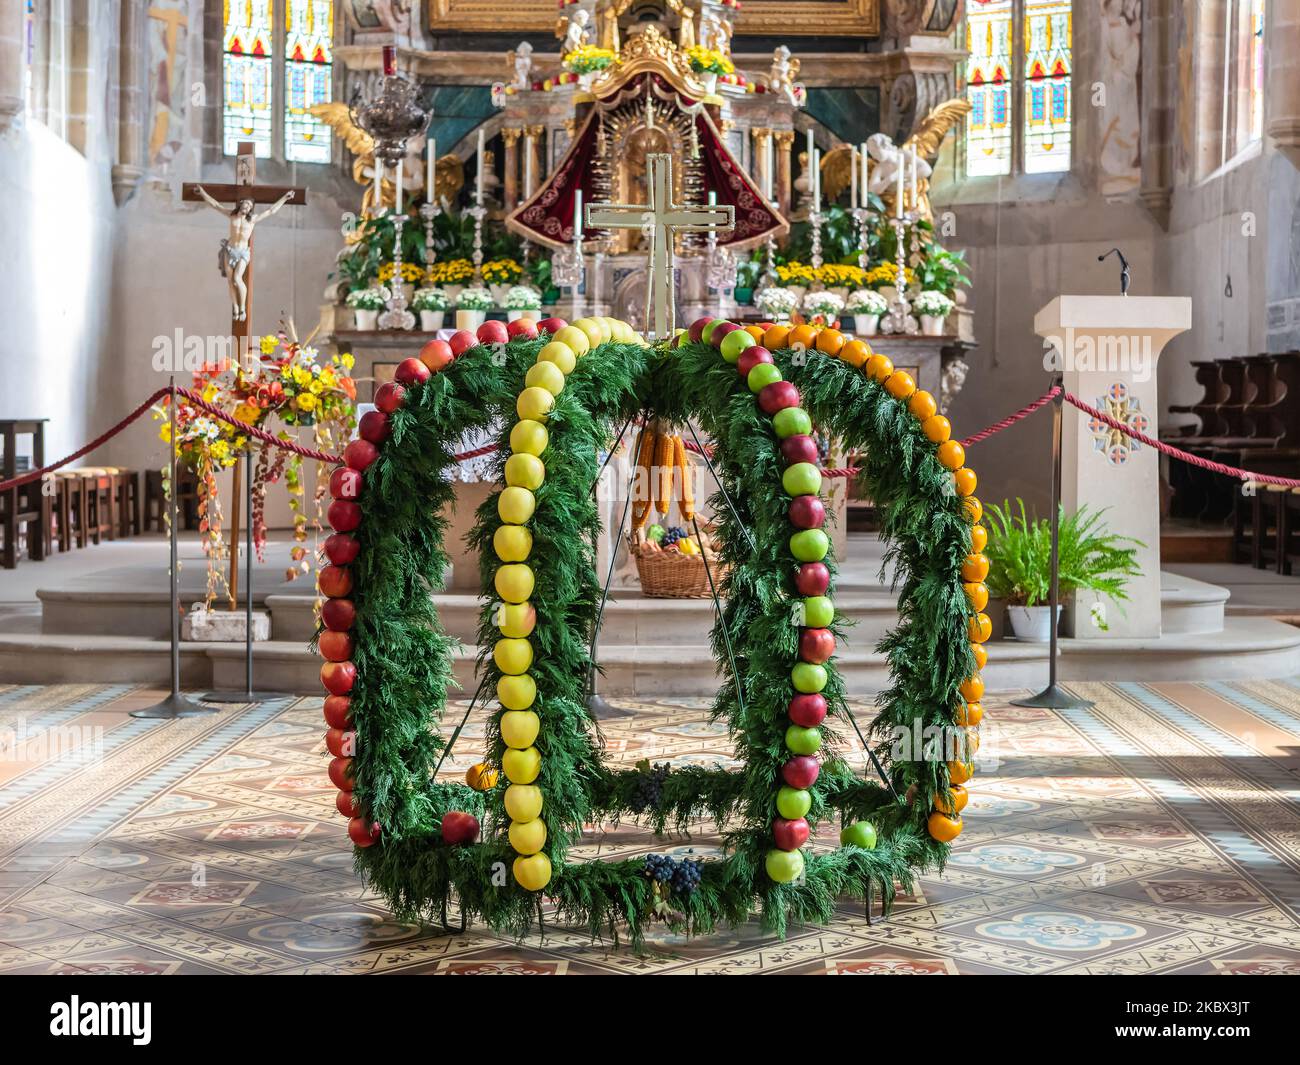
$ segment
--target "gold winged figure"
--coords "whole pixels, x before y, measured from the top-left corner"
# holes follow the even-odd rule
[[[375,208],[373,183],[374,173],[373,139],[353,122],[348,104],[340,101],[313,105],[308,111],[330,127],[354,156],[352,171],[354,181],[363,187],[362,215],[370,215]],[[440,202],[454,202],[464,184],[463,163],[455,154],[448,154],[438,158],[436,165],[435,193]],[[379,206],[393,206],[395,202],[395,185],[391,169],[386,169],[382,185],[382,202]]]
[[[914,132],[901,147],[904,153],[914,149],[920,158],[932,163],[936,160],[940,147],[948,132],[958,124],[972,108],[969,100],[958,96],[934,107],[921,121]],[[828,202],[834,202],[849,185],[851,169],[850,146],[845,145],[831,150],[822,157],[821,168],[822,186]],[[932,219],[929,197],[929,178],[918,178],[921,217]],[[882,198],[885,203],[887,216],[893,216],[893,194],[890,190]]]

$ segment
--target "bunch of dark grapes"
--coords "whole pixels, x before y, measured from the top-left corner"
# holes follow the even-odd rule
[[[701,880],[700,864],[690,859],[686,859],[677,864],[672,876],[672,888],[678,893],[684,896],[690,896],[697,888]]]
[[[646,876],[660,883],[667,883],[673,879],[676,864],[672,858],[666,855],[650,854],[644,858],[645,872]]]
[[[662,885],[683,896],[689,896],[697,889],[701,880],[700,864],[693,860],[685,859],[679,862],[667,855],[650,854],[645,857],[644,862],[646,876]]]
[[[638,814],[651,810],[657,809],[661,798],[663,786],[670,768],[668,763],[656,763],[652,768],[644,769],[638,774],[629,804],[631,810]]]
[[[666,548],[680,540],[688,537],[688,531],[681,527],[669,527],[666,532],[661,542],[661,546]]]

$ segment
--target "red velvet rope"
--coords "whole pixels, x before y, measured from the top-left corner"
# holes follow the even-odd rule
[[[998,422],[961,441],[963,448],[967,448],[988,438],[1018,422],[1040,409],[1055,398],[1060,391],[1059,387],[1054,386],[1036,400]]]

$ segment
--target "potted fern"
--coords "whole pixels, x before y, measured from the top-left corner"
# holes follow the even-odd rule
[[[1015,508],[1007,501],[987,507],[988,542],[985,551],[991,565],[986,582],[991,596],[1006,601],[1013,634],[1020,640],[1040,642],[1050,639],[1051,526],[1047,518],[1029,519],[1022,499],[1017,499]],[[1136,550],[1142,542],[1110,532],[1103,519],[1103,512],[1082,507],[1071,515],[1061,511],[1059,526],[1059,598],[1063,602],[1080,589],[1120,603],[1128,598],[1125,588],[1130,577],[1137,575]]]

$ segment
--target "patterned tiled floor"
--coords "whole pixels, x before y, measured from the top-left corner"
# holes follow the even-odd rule
[[[1078,685],[1098,706],[1064,713],[1016,708],[991,699],[966,829],[943,876],[927,876],[886,922],[867,923],[860,906],[846,903],[832,926],[796,929],[782,942],[750,926],[691,941],[660,931],[641,955],[554,925],[521,944],[474,927],[453,935],[394,921],[352,873],[350,851],[326,773],[319,699],[288,700],[175,723],[139,722],[126,714],[157,695],[120,686],[0,687],[0,973],[238,973],[289,972],[494,974],[796,972],[821,974],[1134,973],[1300,973],[1300,681],[1230,684]],[[604,724],[609,759],[733,764],[725,731],[708,723],[705,698],[623,704],[638,714]],[[652,851],[715,853],[717,840],[703,823],[692,836],[658,839],[630,824],[593,829],[574,857],[590,859]],[[443,773],[453,779],[476,760],[484,729],[473,719]]]

